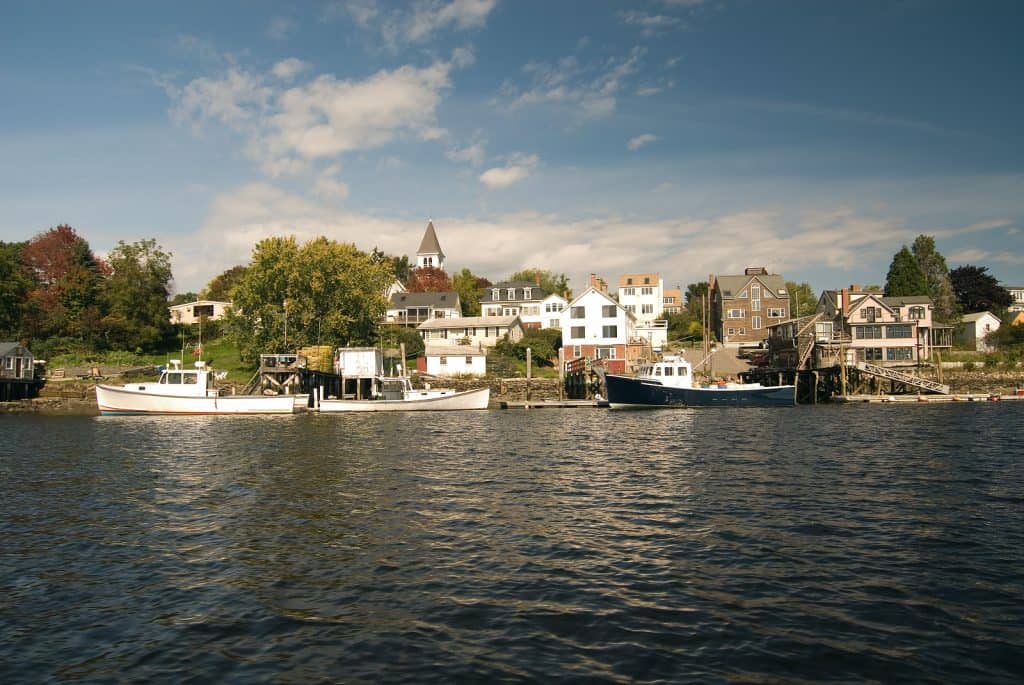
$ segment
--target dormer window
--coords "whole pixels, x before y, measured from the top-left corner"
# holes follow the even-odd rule
[[[632,285],[633,283],[633,279],[631,278],[627,278],[627,285]]]
[[[515,298],[515,288],[508,288],[507,291],[507,299],[512,300],[516,299]]]
[[[644,283],[645,285],[650,284],[650,279],[649,277],[645,277],[644,279]]]
[[[492,290],[492,301],[496,301],[500,299],[500,289],[496,288],[495,288],[493,289]]]
[[[528,300],[532,299],[532,288],[526,287],[528,288],[524,288],[523,299]]]

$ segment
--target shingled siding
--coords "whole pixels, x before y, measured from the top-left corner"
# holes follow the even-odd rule
[[[788,317],[789,309],[789,298],[767,298],[762,296],[759,310],[751,309],[751,300],[738,298],[723,300],[721,333],[723,344],[756,344],[768,339],[768,325],[777,323]],[[768,316],[780,311],[784,312],[787,316]],[[729,314],[738,312],[742,315],[735,317]],[[755,328],[756,323],[760,328]]]

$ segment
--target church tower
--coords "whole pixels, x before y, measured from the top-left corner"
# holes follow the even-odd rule
[[[444,270],[444,262],[445,256],[439,244],[438,239],[432,221],[428,221],[427,227],[417,253],[417,268],[428,267],[433,267]]]

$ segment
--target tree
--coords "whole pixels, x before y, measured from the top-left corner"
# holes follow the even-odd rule
[[[101,321],[104,337],[108,345],[114,349],[135,350],[157,350],[172,336],[174,331],[169,320],[167,307],[170,285],[173,279],[170,253],[166,252],[151,238],[129,243],[119,242],[109,255],[109,262],[112,272],[105,285],[106,314]]]
[[[236,265],[226,270],[212,279],[201,293],[203,299],[232,302],[232,290],[238,282],[245,274],[247,267],[242,265]]]
[[[793,281],[787,281],[785,286],[790,297],[790,302],[791,316],[794,318],[808,316],[815,313],[817,309],[818,299],[809,283],[805,282],[798,284]]]
[[[87,242],[69,225],[63,224],[36,236],[25,245],[21,252],[22,261],[32,285],[25,302],[23,326],[27,335],[40,338],[63,336],[79,339],[89,338],[93,332],[92,323],[98,319],[98,308],[103,278],[110,269],[93,254]]]
[[[359,250],[353,245],[319,237],[299,246],[294,236],[268,238],[259,242],[254,249],[252,262],[233,289],[233,307],[227,315],[227,326],[244,359],[254,360],[262,353],[282,351],[313,344],[352,345],[373,344],[377,338],[377,325],[386,311],[387,301],[384,294],[394,278],[390,262],[373,260],[372,255]]]
[[[480,300],[486,288],[492,285],[488,279],[474,275],[468,268],[464,268],[452,278],[452,284],[459,296],[463,316],[479,316],[481,312]]]
[[[1013,301],[1009,290],[1001,286],[995,277],[987,273],[987,267],[979,267],[971,265],[965,265],[950,271],[950,280],[956,301],[961,310],[969,313],[994,310],[1002,310],[1010,306]]]
[[[21,333],[23,308],[32,284],[20,257],[26,243],[8,243],[0,241],[0,338],[19,338]]]
[[[451,280],[446,272],[439,268],[427,266],[413,269],[405,284],[408,292],[451,292],[454,288]]]
[[[173,296],[169,302],[171,306],[193,302],[201,298],[199,296],[196,292],[188,291],[190,292],[178,293]]]
[[[893,257],[887,276],[884,294],[890,297],[928,295],[928,286],[917,260],[905,244],[900,251]]]
[[[512,282],[523,282],[538,283],[546,292],[559,295],[568,300],[572,300],[572,291],[569,286],[568,279],[564,273],[555,274],[553,271],[536,268],[526,268],[511,275],[508,280]]]
[[[410,277],[413,267],[407,255],[395,256],[389,256],[375,246],[371,252],[371,258],[376,263],[390,262],[396,280],[404,284]]]
[[[686,308],[692,317],[698,321],[703,321],[704,313],[704,297],[709,293],[709,284],[706,280],[700,282],[688,284],[684,295]]]
[[[526,360],[526,351],[529,347],[532,362],[538,366],[553,366],[558,357],[558,350],[561,346],[561,330],[549,328],[547,329],[528,329],[518,342],[512,343],[507,338],[499,341],[495,348],[495,352],[499,355],[522,360]]]
[[[949,271],[944,256],[937,251],[934,238],[930,236],[918,235],[910,249],[918,263],[927,285],[927,294],[933,301],[933,317],[936,321],[944,323],[955,323],[959,317],[959,312],[953,292]]]
[[[702,340],[704,331],[701,321],[694,317],[692,313],[687,309],[683,309],[683,311],[661,316],[668,321],[668,335],[671,340]]]

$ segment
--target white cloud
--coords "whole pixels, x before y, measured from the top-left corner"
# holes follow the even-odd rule
[[[428,42],[438,33],[445,30],[465,31],[484,27],[490,14],[498,4],[498,0],[417,0],[411,3],[398,3],[394,9],[383,9],[377,0],[350,0],[346,2],[333,2],[326,4],[320,14],[321,21],[331,22],[347,15],[358,28],[378,32],[383,39],[386,46],[395,51],[410,44],[422,44]]]
[[[635,91],[637,96],[644,97],[648,97],[653,96],[659,94],[665,90],[661,87],[653,86],[646,86],[644,87],[640,87]]]
[[[539,162],[537,155],[514,155],[504,167],[497,167],[486,170],[478,179],[491,190],[505,188],[526,179]]]
[[[435,140],[445,135],[445,130],[437,125],[437,109],[445,92],[451,88],[450,71],[471,62],[472,53],[458,48],[449,61],[437,61],[423,68],[407,65],[391,70],[382,70],[362,80],[341,80],[327,73],[287,88],[269,81],[264,76],[233,67],[219,77],[199,77],[179,90],[168,89],[173,100],[172,113],[177,121],[190,123],[198,129],[210,122],[219,122],[244,135],[246,139],[245,151],[271,176],[302,172],[314,161],[335,158],[347,152],[375,148],[401,137]],[[294,79],[308,66],[295,58],[276,64],[271,72],[280,79]]]
[[[631,151],[635,151],[648,144],[659,140],[659,138],[652,134],[642,134],[629,140],[626,147]]]
[[[446,151],[446,157],[451,161],[463,163],[467,163],[475,167],[481,166],[484,162],[486,157],[486,141],[482,140],[478,140],[468,145],[460,147],[455,145]]]
[[[275,64],[271,70],[273,75],[278,78],[284,80],[291,80],[301,73],[309,69],[310,65],[296,58],[289,58]]]
[[[651,14],[639,11],[623,11],[618,14],[619,19],[627,25],[639,28],[644,35],[649,36],[675,29],[682,26],[682,22],[679,18],[666,15],[656,14]]]
[[[297,31],[298,27],[297,23],[293,19],[286,17],[275,17],[270,20],[265,31],[266,36],[272,40],[281,41],[286,39],[293,35]]]
[[[615,110],[617,103],[616,96],[630,78],[637,73],[646,50],[635,46],[627,57],[620,59],[611,58],[597,66],[583,66],[575,56],[567,56],[552,64],[535,62],[526,64],[522,69],[531,82],[525,87],[518,86],[511,81],[506,81],[501,88],[502,95],[508,99],[508,108],[513,110],[530,106],[541,105],[560,107],[586,119],[596,119],[608,116]]]

